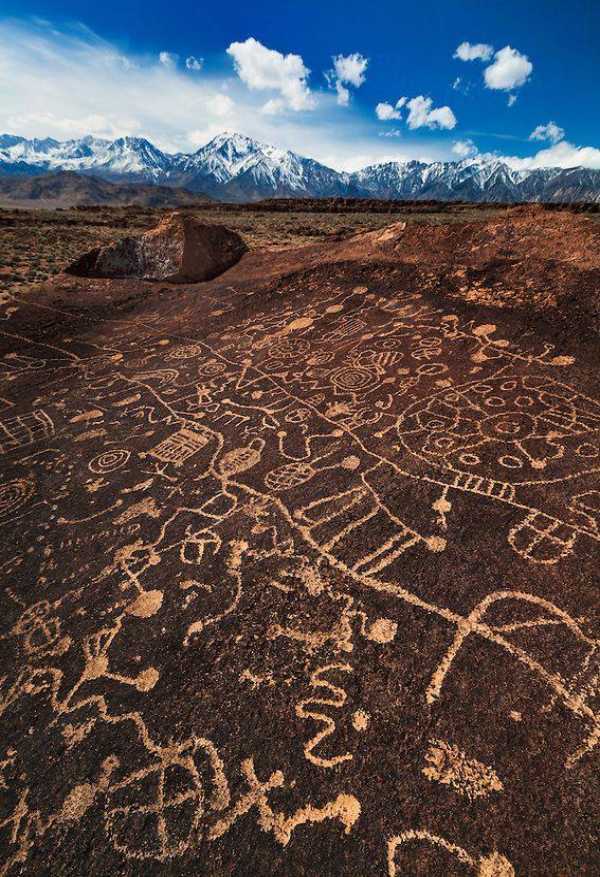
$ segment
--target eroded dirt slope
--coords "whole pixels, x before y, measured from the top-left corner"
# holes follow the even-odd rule
[[[0,735],[2,874],[72,874],[309,875],[559,875],[596,873],[597,758],[600,739],[597,590],[600,534],[600,416],[597,341],[551,323],[573,303],[557,295],[551,306],[488,307],[488,293],[461,296],[448,259],[459,252],[467,271],[490,264],[493,235],[511,240],[515,284],[532,263],[531,225],[465,230],[458,239],[400,228],[280,254],[250,253],[215,282],[188,287],[62,278],[42,296],[9,299],[1,313],[0,517],[2,564]],[[582,238],[581,257],[555,243],[538,258],[585,274],[598,269],[592,241]]]

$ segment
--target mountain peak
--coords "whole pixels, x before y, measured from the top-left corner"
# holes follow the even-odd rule
[[[224,131],[213,138],[203,146],[198,149],[196,154],[204,154],[212,152],[218,152],[229,155],[243,155],[252,152],[260,151],[264,145],[253,139],[237,132],[228,131]]]

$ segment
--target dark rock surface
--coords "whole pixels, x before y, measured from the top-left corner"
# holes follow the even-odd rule
[[[586,225],[541,228],[536,260],[532,227],[452,230],[452,238],[399,225],[339,243],[244,257],[223,279],[176,289],[142,281],[62,277],[42,295],[11,298],[0,306],[0,570],[0,870],[7,875],[240,877],[561,877],[596,874],[600,726],[598,580],[600,533],[599,339],[554,321],[555,313],[576,313],[558,293],[548,311],[538,269],[552,258],[576,271],[592,269]],[[496,258],[510,261],[501,276],[519,279],[506,244],[530,233],[532,306],[527,308],[525,282],[496,308],[453,273]]]
[[[94,250],[83,255],[66,269],[66,273],[81,276],[107,278],[133,277],[150,280],[160,280],[175,283],[189,283],[206,281],[217,277],[237,262],[247,249],[240,235],[223,226],[204,223],[185,213],[176,213],[166,217],[157,227],[137,237],[126,237],[109,246]]]

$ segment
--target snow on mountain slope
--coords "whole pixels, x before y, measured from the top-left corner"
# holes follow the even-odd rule
[[[393,199],[489,201],[600,201],[600,171],[581,168],[517,170],[498,157],[481,155],[454,162],[389,162],[370,166],[352,174],[338,172],[316,161],[236,133],[223,132],[192,154],[163,152],[143,137],[122,137],[112,141],[90,136],[61,142],[51,138],[30,140],[11,134],[0,135],[0,174],[33,176],[54,171],[75,171],[113,181],[154,183],[182,187],[228,201],[247,201],[270,197],[339,197],[348,196]]]
[[[217,136],[191,156],[182,155],[172,173],[172,179],[193,190],[199,190],[230,200],[250,200],[277,195],[296,196],[321,196],[342,194],[347,184],[347,175],[341,174],[314,161],[300,156],[292,152],[259,142],[240,134],[226,132]]]

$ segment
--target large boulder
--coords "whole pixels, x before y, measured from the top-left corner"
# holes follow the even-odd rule
[[[164,218],[159,225],[138,237],[126,237],[113,244],[93,250],[83,255],[66,269],[66,273],[81,276],[105,278],[137,277],[141,279],[166,281],[178,283],[207,281],[219,275],[237,262],[248,248],[238,234],[224,226],[206,223],[184,213],[174,213]]]

